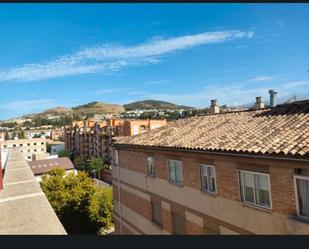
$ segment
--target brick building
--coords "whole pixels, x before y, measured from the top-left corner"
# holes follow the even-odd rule
[[[222,113],[216,108],[211,108],[214,114],[184,119],[169,123],[164,127],[136,136],[118,138],[114,145],[114,160],[112,168],[115,224],[117,234],[309,234],[309,100],[267,109],[258,109],[238,112]],[[264,107],[257,102],[256,108]],[[215,100],[211,105],[217,105]]]

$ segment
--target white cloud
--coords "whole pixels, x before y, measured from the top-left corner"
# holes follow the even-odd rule
[[[251,81],[255,82],[270,81],[278,78],[278,76],[276,75],[272,75],[270,76],[262,76],[256,77],[252,79],[248,80]]]
[[[112,88],[110,89],[101,89],[91,92],[91,94],[108,94],[113,93],[122,92],[127,90],[127,88]]]
[[[53,99],[40,99],[36,100],[31,100],[15,101],[9,102],[1,105],[1,109],[4,109],[8,111],[23,111],[23,112],[39,110],[46,108],[49,108],[57,106],[57,105]]]
[[[297,81],[284,83],[282,87],[283,87],[283,88],[288,90],[293,89],[297,87],[304,86],[309,86],[309,82],[308,80],[306,81]]]
[[[226,42],[232,40],[244,38],[251,38],[255,32],[247,32],[236,30],[223,31],[210,32],[164,39],[157,39],[135,46],[128,47],[111,45],[107,44],[100,46],[88,48],[74,54],[61,56],[57,59],[35,64],[27,64],[14,68],[0,71],[0,81],[8,81],[12,80],[23,81],[39,80],[74,75],[94,73],[110,74],[122,69],[124,67],[158,63],[163,55],[164,55],[201,45]]]
[[[159,85],[169,83],[173,80],[167,79],[163,80],[154,80],[146,82],[146,84],[151,85]]]

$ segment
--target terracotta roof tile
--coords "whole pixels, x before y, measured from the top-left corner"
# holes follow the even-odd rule
[[[188,118],[170,122],[164,127],[158,128],[139,135],[128,137],[118,137],[115,144],[120,144],[144,146],[180,148],[203,150],[226,151],[249,153],[278,154],[282,154],[295,156],[309,156],[309,101],[300,101],[292,104],[277,106],[276,108],[234,112]]]

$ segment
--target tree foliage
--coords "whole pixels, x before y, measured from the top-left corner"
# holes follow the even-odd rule
[[[78,174],[71,173],[64,177],[65,173],[63,169],[57,168],[42,176],[41,187],[68,234],[91,234],[100,233],[101,230],[108,229],[112,223],[112,195],[111,190],[105,190],[95,185],[92,179],[84,172],[78,172]]]
[[[67,150],[65,149],[58,152],[58,157],[70,157],[70,152]]]

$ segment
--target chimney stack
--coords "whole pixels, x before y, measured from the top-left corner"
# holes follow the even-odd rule
[[[275,107],[276,105],[276,96],[278,92],[276,92],[273,90],[269,90],[270,98],[270,107]]]
[[[211,100],[210,112],[211,114],[215,114],[220,113],[220,108],[217,103],[217,100],[215,99],[213,100]]]
[[[263,109],[264,107],[264,103],[262,101],[262,97],[256,97],[255,109]]]

